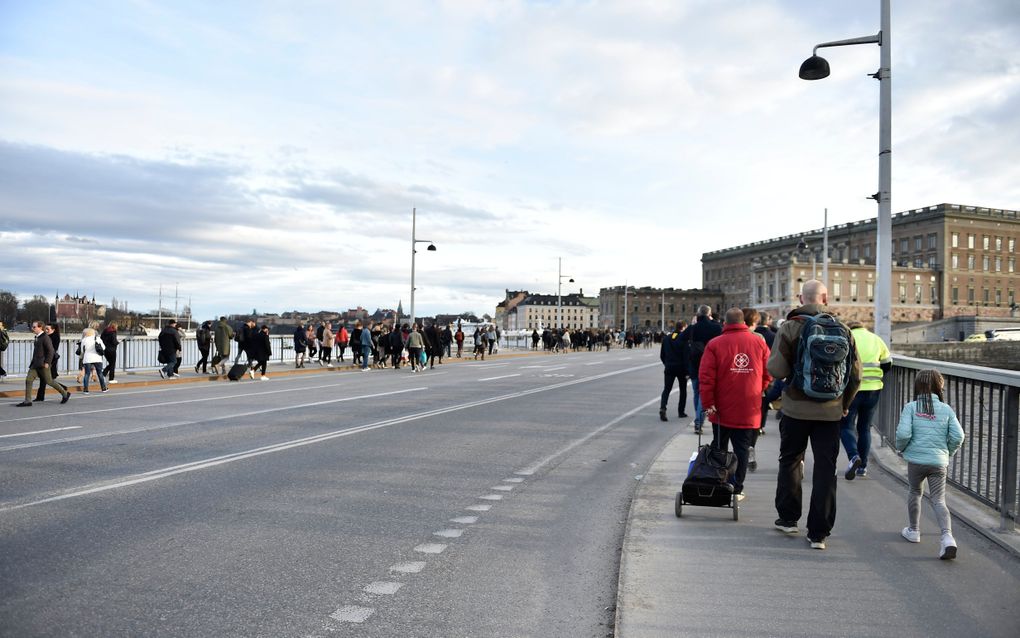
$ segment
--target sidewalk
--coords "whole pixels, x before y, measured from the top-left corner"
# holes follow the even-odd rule
[[[997,535],[998,517],[954,491],[948,497],[961,554],[956,561],[938,561],[939,537],[928,503],[923,504],[922,543],[914,545],[899,537],[906,518],[906,487],[892,476],[901,470],[889,459],[890,449],[875,450],[886,459],[884,468],[873,458],[868,478],[848,482],[838,476],[836,526],[824,552],[808,548],[804,528],[809,500],[812,466],[810,449],[805,462],[804,511],[798,535],[786,535],[773,528],[779,436],[778,423],[769,416],[768,433],[757,445],[758,472],[748,473],[738,522],[732,521],[732,509],[684,506],[682,519],[674,515],[674,500],[698,440],[686,422],[646,473],[632,504],[622,551],[617,607],[616,635],[625,638],[692,636],[867,636],[1016,635],[1015,610],[1020,603],[1020,543],[1016,534]],[[955,516],[964,509],[976,531]],[[1000,536],[993,545],[987,535]]]

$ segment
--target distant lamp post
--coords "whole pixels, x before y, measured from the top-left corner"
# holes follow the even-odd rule
[[[568,275],[562,275],[562,258],[558,258],[558,273],[557,296],[557,319],[558,329],[562,330],[563,326],[561,304],[561,286],[564,278],[568,278],[568,283],[574,283],[575,280]]]
[[[803,62],[799,71],[799,78],[806,80],[818,80],[830,76],[829,62],[817,55],[818,48],[864,44],[878,44],[880,48],[880,69],[870,76],[880,81],[879,160],[879,191],[870,197],[878,202],[877,235],[875,317],[875,332],[887,343],[891,343],[891,284],[892,276],[891,259],[892,255],[891,234],[891,39],[890,0],[881,0],[880,32],[875,35],[822,43],[814,47],[812,56]]]
[[[416,243],[428,243],[427,251],[437,251],[436,246],[429,240],[418,240],[416,237],[416,209],[412,208],[412,220],[411,281],[410,304],[410,323],[413,327],[415,320],[415,265]]]

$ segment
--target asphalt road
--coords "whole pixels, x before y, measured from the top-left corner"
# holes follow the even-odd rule
[[[611,636],[620,549],[628,507],[640,477],[681,423],[660,423],[656,412],[662,374],[656,350],[617,351],[456,362],[419,375],[403,370],[278,376],[269,382],[191,384],[78,395],[65,407],[47,401],[28,410],[0,409],[0,636]]]

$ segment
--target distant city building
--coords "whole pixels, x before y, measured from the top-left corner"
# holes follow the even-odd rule
[[[582,290],[577,293],[565,294],[560,297],[561,320],[557,322],[557,295],[528,294],[505,311],[506,321],[503,325],[503,330],[531,330],[561,326],[572,330],[577,329],[598,328],[600,324],[599,303],[597,298],[585,297]],[[497,307],[497,317],[500,312]]]
[[[642,329],[662,329],[670,327],[678,320],[690,321],[695,314],[698,306],[709,305],[717,315],[723,310],[723,296],[720,292],[701,289],[682,289],[627,286],[616,286],[600,289],[599,306],[602,327],[611,327],[616,330],[637,328]],[[661,324],[665,316],[665,327]]]
[[[1020,215],[1019,211],[944,204],[894,214],[892,221],[892,259],[891,306],[893,323],[927,321],[966,315],[1005,317],[1017,314],[1016,292],[1020,279],[1016,269],[1016,243],[1020,236]],[[797,297],[802,281],[823,276],[822,228],[702,254],[704,288],[721,292],[725,306],[751,306],[782,317],[799,304]],[[874,318],[876,222],[875,218],[829,227],[828,282],[830,309],[845,320],[858,319],[871,326]]]
[[[505,289],[505,299],[499,303],[496,307],[494,320],[497,326],[504,330],[515,329],[510,327],[510,314],[523,300],[529,296],[528,291],[512,291]]]
[[[90,299],[85,296],[71,296],[67,293],[61,298],[58,293],[55,299],[55,316],[57,321],[65,323],[71,321],[78,322],[85,325],[92,321],[105,318],[107,306],[96,303],[94,296]]]

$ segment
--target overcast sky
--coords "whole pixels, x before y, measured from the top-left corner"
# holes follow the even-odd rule
[[[155,308],[159,284],[192,299],[198,317],[229,312],[392,307],[409,302],[411,209],[417,207],[418,237],[435,241],[439,251],[417,254],[417,315],[468,310],[492,313],[505,288],[556,294],[557,258],[586,294],[612,284],[700,287],[702,252],[820,227],[825,206],[833,224],[874,217],[877,206],[866,197],[877,190],[878,82],[866,76],[879,68],[879,47],[868,45],[823,50],[834,74],[822,82],[800,81],[796,70],[817,42],[876,34],[879,29],[879,0],[707,0],[359,2],[20,1],[0,0],[0,287],[23,295],[81,291],[107,303],[114,296],[140,311]],[[1020,209],[1020,5],[1014,0],[893,0],[893,212],[945,202]]]

